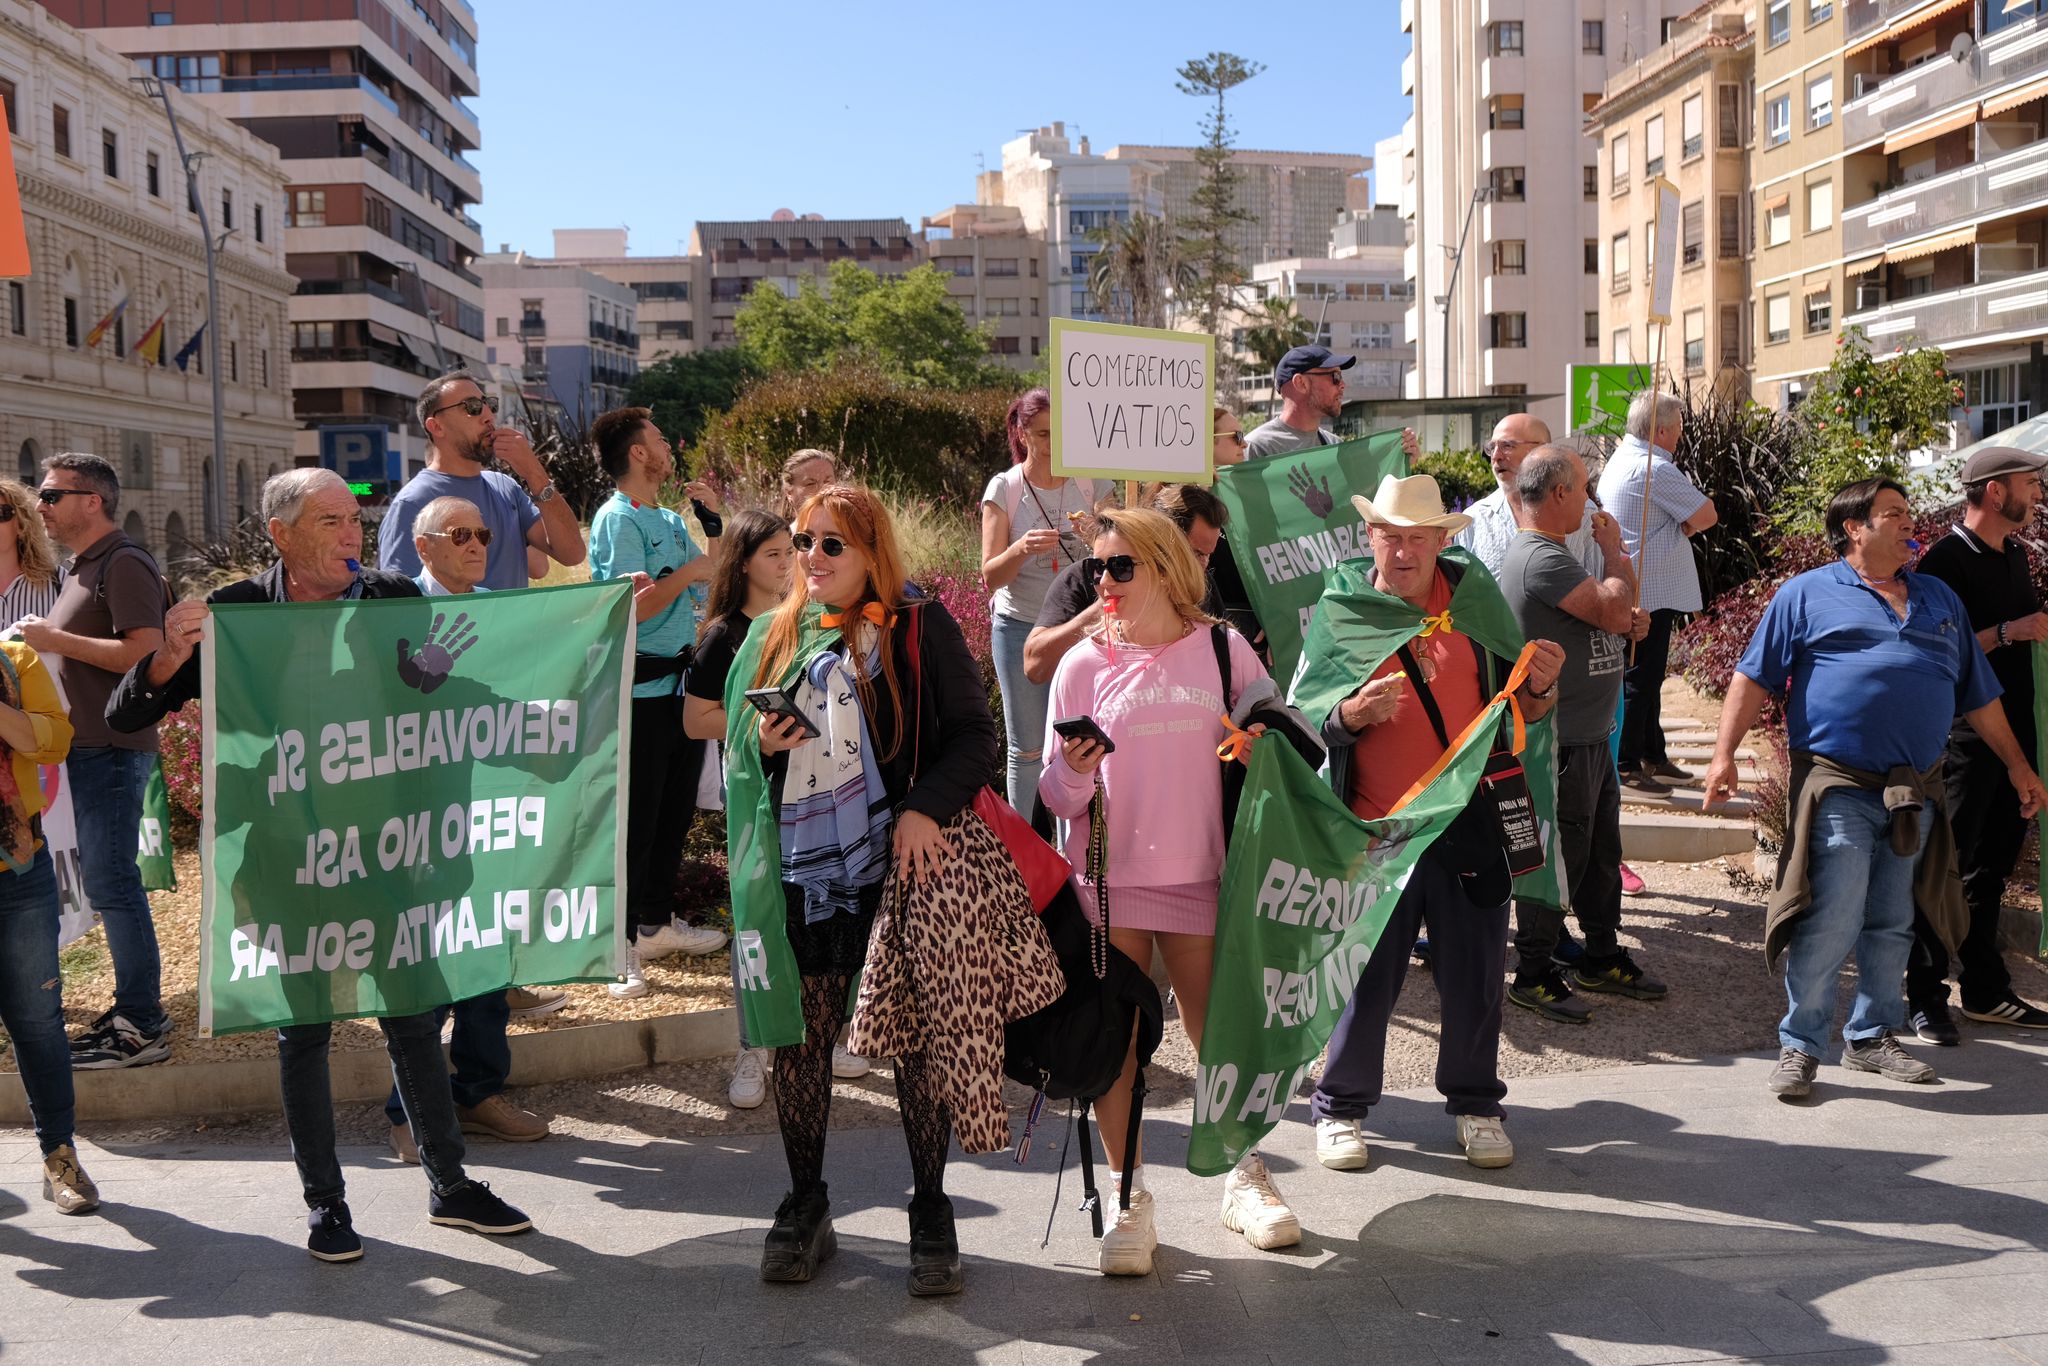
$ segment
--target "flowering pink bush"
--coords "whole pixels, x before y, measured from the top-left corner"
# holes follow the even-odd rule
[[[196,700],[165,719],[159,730],[159,749],[168,795],[174,814],[182,814],[197,822],[202,812],[203,782],[201,705]]]

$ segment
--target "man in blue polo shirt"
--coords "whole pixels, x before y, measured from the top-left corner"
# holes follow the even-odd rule
[[[1916,905],[1952,945],[1967,922],[1948,823],[1942,763],[1951,722],[1960,713],[2003,763],[2027,816],[2048,798],[2005,718],[1998,686],[1957,594],[1939,579],[1907,572],[1913,518],[1904,488],[1887,478],[1848,484],[1831,499],[1824,525],[1840,562],[1793,577],[1776,593],[1732,677],[1704,795],[1709,807],[1736,791],[1735,751],[1769,694],[1785,694],[1792,765],[1787,818],[1788,842],[1766,918],[1767,963],[1783,955],[1789,1009],[1780,1024],[1781,1057],[1769,1088],[1786,1099],[1808,1096],[1832,1022],[1838,971],[1853,949],[1858,967],[1855,999],[1844,1030],[1843,1066],[1910,1083],[1935,1081],[1934,1069],[1905,1052],[1892,1036],[1904,1023],[1903,977],[1912,946]]]

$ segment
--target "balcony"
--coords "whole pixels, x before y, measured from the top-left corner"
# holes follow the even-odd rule
[[[1842,214],[1843,251],[1850,256],[1859,255],[1985,216],[2018,211],[2048,199],[2048,139],[1998,157],[1890,191]]]
[[[1960,61],[1945,53],[1883,79],[1874,90],[1865,77],[1862,89],[1841,110],[1845,146],[1851,148],[1883,138],[1936,111],[1953,106],[1973,96],[1983,96],[2048,70],[2048,15],[2005,27],[1987,38]],[[1901,2],[1890,7],[1902,10],[1910,7]]]
[[[1841,322],[1864,328],[1879,353],[1914,343],[1952,347],[1981,343],[2000,337],[2048,332],[2048,271],[2035,271],[1943,293],[1919,296],[1849,315]]]
[[[1486,131],[1482,135],[1481,169],[1488,171],[1501,167],[1522,167],[1528,165],[1527,133],[1519,128],[1501,128]]]
[[[459,98],[451,98],[450,103],[456,115],[457,122],[466,128],[473,144],[480,142],[480,122],[477,115]]]
[[[1838,6],[1843,16],[1845,39],[1856,39],[1929,4],[1932,0],[1846,0]]]

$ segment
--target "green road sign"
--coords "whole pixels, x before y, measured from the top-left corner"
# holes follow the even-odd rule
[[[1570,430],[1575,435],[1591,433],[1618,437],[1623,434],[1628,406],[1636,393],[1653,385],[1652,367],[1618,364],[1567,366],[1567,388],[1570,404]]]

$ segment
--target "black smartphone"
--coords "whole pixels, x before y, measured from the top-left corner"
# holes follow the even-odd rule
[[[765,715],[793,719],[800,727],[805,739],[816,739],[822,732],[800,711],[789,692],[771,687],[747,690],[744,695],[747,701]]]
[[[1064,739],[1082,739],[1092,741],[1102,746],[1105,754],[1113,753],[1116,747],[1114,743],[1099,726],[1091,716],[1082,715],[1054,720],[1054,731]]]

